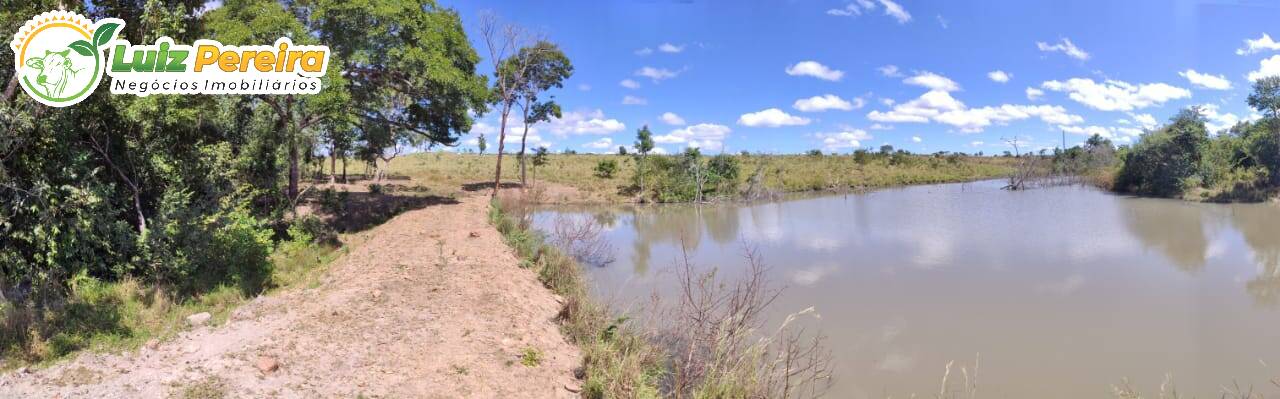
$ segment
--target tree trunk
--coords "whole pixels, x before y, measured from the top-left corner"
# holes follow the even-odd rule
[[[345,185],[348,181],[347,168],[347,159],[343,156],[342,163],[342,181]]]
[[[500,183],[502,167],[502,163],[505,141],[505,132],[510,109],[510,103],[504,103],[501,118],[499,145],[497,152],[497,162],[495,170],[495,176],[493,190],[491,194],[491,198],[496,198],[500,187]]]
[[[336,154],[336,145],[331,145],[329,157],[330,157],[330,184],[336,184],[336,177],[337,173],[336,166],[337,159]]]
[[[529,124],[525,123],[524,130],[521,140],[521,146],[518,158],[520,169],[521,183],[522,189],[527,183],[525,175],[526,175],[526,141],[529,128]]]
[[[288,200],[292,203],[297,197],[299,190],[300,171],[299,168],[299,155],[297,145],[295,138],[295,133],[291,122],[286,126],[288,138],[287,140],[289,146],[288,151],[289,165],[287,195]]]

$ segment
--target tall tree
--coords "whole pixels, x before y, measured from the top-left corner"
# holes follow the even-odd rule
[[[505,151],[505,139],[509,117],[514,106],[521,98],[526,73],[530,64],[529,57],[534,55],[535,51],[520,51],[529,40],[529,34],[517,25],[502,23],[495,14],[487,13],[481,16],[481,33],[488,49],[494,68],[495,81],[491,89],[490,101],[498,107],[500,124],[494,182],[491,197],[496,197],[500,186],[503,155]]]
[[[479,152],[482,156],[487,148],[487,144],[486,139],[484,134],[479,134],[477,141],[477,145]]]
[[[640,193],[643,197],[645,190],[645,182],[644,178],[645,170],[645,161],[649,152],[653,151],[654,145],[651,132],[646,124],[637,131],[637,139],[634,145],[637,153],[637,174],[639,181]]]
[[[573,65],[556,44],[541,39],[532,46],[520,49],[517,55],[506,61],[511,64],[519,62],[528,63],[523,67],[523,77],[509,76],[502,78],[517,82],[517,101],[523,114],[523,131],[521,135],[521,146],[518,155],[522,187],[526,182],[526,164],[525,159],[527,138],[530,127],[534,124],[549,121],[551,117],[561,118],[561,107],[552,100],[540,101],[539,96],[550,89],[563,87],[563,82],[573,74]],[[499,72],[513,75],[520,69],[520,65],[506,65]]]

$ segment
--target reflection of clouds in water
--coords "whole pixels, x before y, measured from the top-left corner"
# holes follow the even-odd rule
[[[830,263],[825,263],[811,266],[803,269],[798,270],[792,273],[791,281],[798,286],[808,286],[818,282],[828,275],[838,270],[838,266]]]
[[[1085,282],[1085,278],[1077,273],[1066,278],[1061,281],[1041,284],[1036,287],[1036,292],[1061,296],[1067,296],[1076,292],[1082,287]]]
[[[915,366],[915,361],[913,357],[897,352],[888,352],[876,365],[876,369],[880,371],[899,373],[910,371]]]
[[[822,251],[826,252],[833,251],[840,248],[842,245],[842,241],[831,237],[819,236],[821,237],[803,238],[797,240],[798,246],[815,251]]]
[[[918,250],[913,254],[912,258],[916,266],[925,269],[935,269],[949,263],[952,257],[954,246],[950,235],[939,229],[929,229],[922,232],[926,234],[912,234],[918,246]]]

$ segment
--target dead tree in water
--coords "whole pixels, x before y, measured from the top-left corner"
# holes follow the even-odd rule
[[[1002,188],[1009,190],[1020,190],[1025,189],[1037,179],[1041,177],[1043,169],[1039,164],[1040,158],[1031,153],[1024,157],[1020,154],[1018,137],[1010,139],[1001,139],[1014,148],[1015,157],[1016,161],[1014,173],[1009,177],[1009,183]]]

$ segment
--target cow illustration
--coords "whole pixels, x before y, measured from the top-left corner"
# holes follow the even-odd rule
[[[55,52],[47,50],[44,57],[37,57],[26,60],[25,65],[40,71],[36,79],[37,84],[44,87],[47,96],[57,98],[62,97],[68,83],[81,69],[75,69],[69,58],[70,48],[59,52]]]

